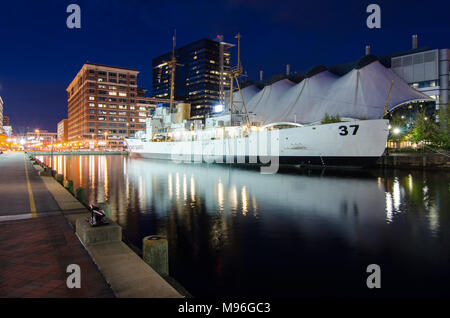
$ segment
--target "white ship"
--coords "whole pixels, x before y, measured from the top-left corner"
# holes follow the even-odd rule
[[[325,166],[343,165],[348,166],[360,166],[373,164],[384,152],[389,131],[388,126],[388,120],[367,120],[318,125],[303,126],[292,123],[274,123],[265,127],[229,126],[220,126],[205,128],[190,129],[189,122],[185,123],[182,128],[180,124],[158,123],[159,119],[155,116],[147,121],[147,133],[138,134],[135,138],[126,139],[130,154],[140,157],[188,162],[229,163],[257,163],[266,164],[278,160],[279,163],[320,165]]]
[[[238,77],[241,75],[241,68],[238,54],[238,66],[228,74],[231,80],[230,84],[229,107],[225,113],[212,117],[206,118],[204,122],[190,119],[190,104],[180,102],[172,113],[173,105],[174,77],[176,60],[172,50],[172,60],[167,62],[171,67],[171,82],[170,107],[157,107],[152,117],[146,119],[146,132],[139,131],[134,138],[125,138],[131,156],[189,162],[226,163],[271,165],[284,164],[334,166],[362,166],[374,164],[384,152],[389,132],[389,121],[384,119],[366,120],[352,120],[335,123],[303,125],[289,121],[266,123],[255,121],[247,112],[243,98],[239,101],[233,100],[234,82],[240,92]],[[238,35],[238,52],[240,35]],[[240,102],[240,107],[235,106]],[[278,108],[274,105],[274,111]]]

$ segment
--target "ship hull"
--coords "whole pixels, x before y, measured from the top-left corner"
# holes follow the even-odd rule
[[[335,166],[364,166],[373,165],[384,152],[389,131],[387,120],[363,120],[365,121],[346,122],[285,129],[262,132],[253,132],[248,137],[213,140],[162,142],[150,142],[131,138],[126,140],[130,154],[134,156],[146,158],[190,162],[226,163],[243,164],[266,164],[275,160],[281,164]]]

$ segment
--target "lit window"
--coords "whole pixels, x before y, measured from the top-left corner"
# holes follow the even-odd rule
[[[110,91],[109,94],[109,95],[116,96],[117,94],[118,93],[114,91]]]
[[[119,96],[127,96],[127,94],[122,92],[119,92]]]
[[[95,100],[95,97],[91,96],[89,96],[89,100]]]

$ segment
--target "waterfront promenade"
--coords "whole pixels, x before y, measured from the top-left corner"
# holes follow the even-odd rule
[[[85,249],[79,241],[69,223],[41,177],[23,153],[7,153],[0,155],[0,297],[115,297],[111,289]],[[78,264],[81,269],[81,288],[69,289],[66,284],[66,280],[69,275],[66,271],[69,264]]]

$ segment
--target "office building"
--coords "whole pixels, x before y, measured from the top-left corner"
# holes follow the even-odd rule
[[[57,125],[57,141],[59,142],[63,142],[63,143],[68,141],[68,120],[66,119],[62,119]]]
[[[75,141],[96,142],[99,146],[112,147],[122,146],[124,137],[131,136],[138,130],[145,130],[146,109],[140,112],[136,108],[137,80],[138,71],[133,69],[90,63],[85,63],[66,90],[68,95],[68,141]]]
[[[413,48],[409,51],[391,56],[391,69],[412,87],[418,90],[436,100],[436,110],[442,105],[449,104],[449,74],[450,70],[449,65],[450,49]]]
[[[222,36],[218,36],[215,40],[206,39],[202,39],[174,50],[178,65],[176,66],[174,99],[180,101],[191,103],[191,119],[204,119],[211,111],[216,104],[223,104],[225,98],[225,94],[229,89],[229,80],[228,76],[230,69],[230,55],[229,50],[233,45],[224,42]],[[170,67],[168,63],[173,53],[169,52],[153,59],[152,88],[152,95],[159,98],[170,98],[170,80],[171,76]]]

